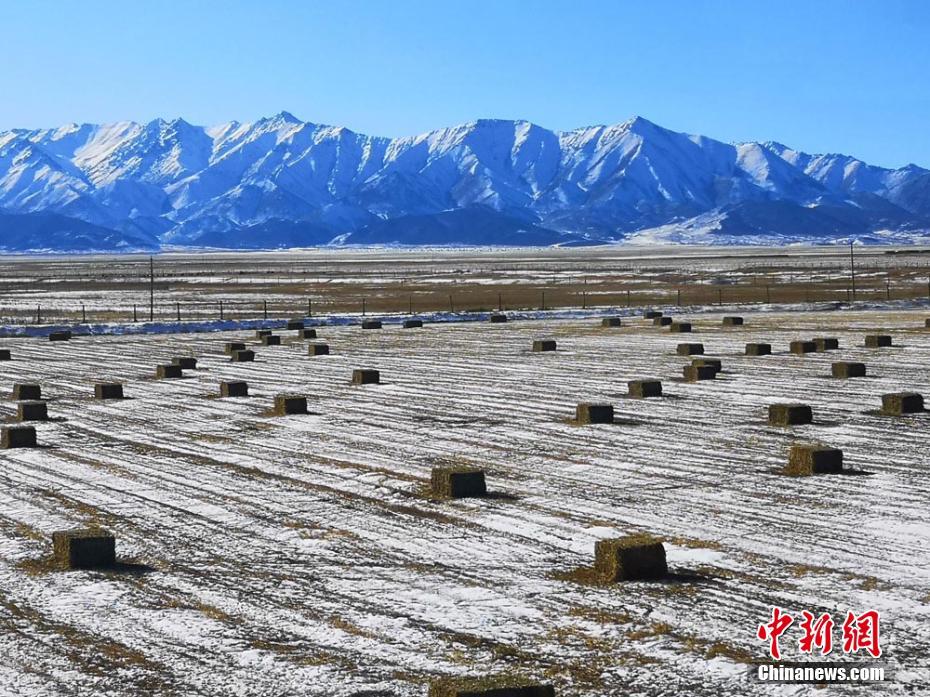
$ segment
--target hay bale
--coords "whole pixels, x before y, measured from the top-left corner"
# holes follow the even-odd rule
[[[173,364],[157,365],[155,375],[156,379],[173,379],[182,377],[182,369],[180,365]]]
[[[304,322],[301,320],[292,319],[287,321],[286,326],[286,330],[303,330],[305,326]]]
[[[765,343],[747,343],[745,347],[745,354],[749,356],[758,356],[771,355],[772,351],[771,344]]]
[[[595,570],[602,581],[611,582],[660,579],[668,575],[668,570],[664,545],[657,539],[647,535],[631,535],[625,537],[601,540],[595,543]]]
[[[11,361],[11,351],[8,349],[0,349],[0,361]]]
[[[268,329],[258,329],[255,334],[256,339],[260,340],[264,337],[272,334],[272,330]]]
[[[328,344],[320,343],[310,344],[308,348],[308,355],[313,356],[329,355],[330,352]]]
[[[352,384],[360,385],[371,384],[380,384],[380,374],[378,370],[372,369],[354,369],[352,376]]]
[[[192,370],[196,369],[197,363],[197,359],[192,357],[176,357],[172,359],[172,364],[177,365],[183,369],[181,370]]]
[[[698,355],[704,353],[704,347],[702,343],[681,343],[677,345],[677,355],[682,356]]]
[[[601,327],[618,327],[622,326],[621,318],[617,317],[606,317],[601,319]]]
[[[657,326],[662,327],[671,325],[674,322],[672,317],[663,316],[652,319],[653,326]]]
[[[532,346],[532,352],[543,352],[556,351],[557,345],[555,340],[534,340]]]
[[[713,366],[702,366],[691,365],[683,367],[683,375],[686,382],[695,382],[715,379],[717,371]]]
[[[298,329],[297,337],[302,340],[311,339],[317,339],[317,333],[316,329],[312,328],[304,328],[299,330]]]
[[[645,310],[642,314],[643,319],[652,320],[663,317],[663,312],[659,311],[649,310]]]
[[[43,401],[22,401],[17,403],[17,420],[21,422],[30,421],[43,421],[48,420],[47,402]]]
[[[266,346],[279,346],[281,343],[281,337],[277,335],[272,334],[268,334],[261,338],[261,343]]]
[[[49,341],[68,341],[72,339],[72,335],[71,331],[63,330],[61,331],[57,331],[51,332],[48,336]]]
[[[224,351],[226,355],[232,355],[236,352],[246,350],[246,344],[243,342],[227,342],[224,347]]]
[[[233,352],[231,356],[231,362],[253,362],[255,357],[254,351],[250,350],[239,350]]]
[[[866,377],[866,367],[864,363],[842,361],[832,363],[831,370],[832,376],[836,378]]]
[[[308,413],[306,397],[302,395],[284,394],[275,395],[275,401],[274,414],[279,415],[304,414]]]
[[[837,338],[831,337],[817,337],[812,340],[815,346],[815,352],[824,352],[839,349],[839,343]]]
[[[628,395],[633,398],[662,397],[662,385],[661,381],[654,379],[639,379],[637,380],[632,380],[628,382]]]
[[[866,335],[864,345],[870,348],[888,347],[892,346],[892,337],[889,335]]]
[[[744,318],[739,316],[724,316],[722,319],[722,326],[740,326],[744,325]]]
[[[123,386],[121,383],[96,383],[94,387],[94,393],[95,399],[100,399],[104,400],[111,399],[124,399]]]
[[[53,548],[53,553],[56,564],[65,569],[86,569],[105,568],[114,566],[116,562],[115,549],[115,537],[110,532],[100,529],[83,529],[53,532],[52,536]]]
[[[927,318],[925,321],[925,328],[930,328],[930,318]]]
[[[366,320],[362,321],[361,326],[362,329],[382,329],[382,322],[379,320],[373,320]]]
[[[423,322],[421,319],[417,319],[408,319],[404,320],[402,327],[406,329],[409,328],[423,328]]]
[[[808,353],[816,352],[816,344],[812,341],[797,340],[790,342],[789,349],[792,354],[802,355]]]
[[[775,426],[783,426],[807,424],[812,423],[812,408],[808,405],[797,403],[777,403],[768,406],[768,424]]]
[[[612,405],[608,404],[579,403],[576,408],[575,422],[579,424],[606,424],[613,423],[614,419],[614,409]]]
[[[882,414],[898,416],[913,413],[919,413],[924,411],[924,400],[921,394],[914,392],[904,392],[900,393],[891,393],[882,395]]]
[[[820,445],[808,444],[797,444],[790,447],[788,462],[784,473],[796,476],[805,476],[817,474],[841,473],[843,469],[843,450]]]
[[[463,466],[445,467],[434,467],[431,472],[431,489],[432,495],[441,498],[457,498],[480,497],[487,495],[487,491],[484,471],[478,468]]]
[[[427,697],[555,697],[554,687],[550,684],[544,684],[510,676],[487,676],[479,678],[466,678],[458,677],[433,679],[430,684]]]
[[[248,397],[248,384],[244,381],[222,381],[220,384],[220,395],[223,398],[238,397]]]
[[[13,387],[12,398],[14,400],[41,400],[41,386],[36,383],[15,383]]]
[[[492,313],[489,317],[489,321],[492,323],[504,323],[508,321],[507,315],[500,313]]]
[[[698,358],[692,359],[692,366],[703,367],[712,367],[717,374],[722,370],[722,364],[720,359],[714,358],[702,357]]]
[[[4,449],[19,448],[32,448],[37,447],[37,441],[35,428],[31,426],[16,425],[18,426],[5,426],[0,429],[0,448]]]
[[[671,322],[668,326],[669,331],[672,333],[692,333],[692,326],[690,322]]]

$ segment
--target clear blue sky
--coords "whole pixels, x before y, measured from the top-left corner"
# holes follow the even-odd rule
[[[369,134],[404,136],[481,117],[524,118],[554,129],[619,122],[638,114],[669,128],[728,140],[774,140],[812,152],[845,152],[888,167],[914,162],[930,168],[930,2],[923,0],[785,0],[548,2],[507,0],[361,1],[102,1],[0,0],[4,68],[0,72],[0,129],[175,116],[200,124],[248,120],[286,110],[305,120],[342,125]]]

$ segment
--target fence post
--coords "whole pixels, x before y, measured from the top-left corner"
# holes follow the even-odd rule
[[[268,317],[268,313],[267,300],[263,300],[263,315],[265,321]]]
[[[221,300],[219,303],[219,308],[220,320],[223,321],[224,319],[224,312],[223,303]]]
[[[133,321],[134,323],[137,322],[137,310],[136,305],[133,305]]]
[[[582,309],[586,309],[586,291],[582,290]]]
[[[454,308],[453,295],[451,294],[449,295],[450,313],[454,314]],[[928,293],[930,293],[930,281],[928,281]]]
[[[177,321],[179,322],[181,321],[180,304],[179,302],[176,302],[176,311]]]
[[[82,316],[82,323],[86,323],[86,313],[85,306],[83,305],[81,306]]]
[[[36,324],[41,324],[41,306],[37,304]]]

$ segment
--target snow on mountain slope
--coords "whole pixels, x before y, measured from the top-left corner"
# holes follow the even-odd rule
[[[231,122],[205,128],[180,120],[77,125],[0,133],[0,210],[9,214],[56,213],[130,235],[155,236],[174,245],[262,246],[262,234],[272,248],[295,240],[317,245],[322,241],[412,243],[426,239],[456,244],[496,241],[501,244],[619,241],[638,231],[660,229],[706,229],[711,220],[717,235],[790,237],[824,240],[881,229],[907,232],[930,229],[930,171],[914,166],[891,171],[842,155],[808,155],[774,142],[729,144],[704,137],[673,132],[638,116],[622,124],[554,132],[528,122],[484,119],[411,137],[388,139],[303,121],[285,112],[250,123]]]

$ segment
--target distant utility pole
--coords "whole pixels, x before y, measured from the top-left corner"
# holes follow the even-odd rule
[[[149,318],[150,322],[154,321],[154,263],[153,258],[154,257],[150,256],[150,309]]]
[[[855,302],[856,298],[855,274],[854,259],[854,244],[852,240],[850,243],[850,257],[851,289],[852,301]]]

